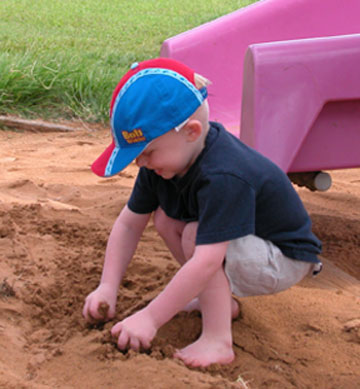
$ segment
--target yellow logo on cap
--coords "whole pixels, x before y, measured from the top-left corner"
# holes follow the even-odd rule
[[[130,144],[141,142],[146,140],[146,139],[141,129],[135,129],[131,131],[122,131],[122,135],[126,142]]]

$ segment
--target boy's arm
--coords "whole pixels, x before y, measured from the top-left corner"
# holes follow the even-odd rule
[[[213,244],[196,246],[193,257],[179,270],[161,294],[147,306],[150,314],[154,319],[158,328],[164,324],[185,307],[185,305],[202,292],[208,283],[222,265],[226,254],[227,242]]]
[[[181,268],[163,291],[147,307],[115,325],[112,330],[112,334],[118,337],[118,344],[119,348],[124,349],[129,346],[137,351],[142,346],[146,348],[150,347],[150,343],[159,328],[185,307],[185,305],[198,295],[205,289],[207,284],[221,267],[225,257],[228,242],[222,242],[214,244],[196,246],[193,257]]]
[[[101,283],[105,283],[109,285],[117,291],[117,290],[124,275],[127,267],[134,253],[141,236],[150,218],[151,214],[138,214],[131,211],[126,204],[114,224],[108,240],[105,256],[105,260],[101,279]]]
[[[88,295],[86,299],[83,311],[83,315],[87,321],[92,322],[98,320],[108,319],[114,316],[118,288],[137,246],[139,240],[150,218],[151,214],[137,214],[133,212],[126,206],[125,206],[116,220],[114,224],[108,240],[101,280],[98,288]],[[106,306],[108,306],[108,312],[106,312]]]

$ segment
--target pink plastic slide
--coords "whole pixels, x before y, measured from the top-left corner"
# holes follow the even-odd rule
[[[251,45],[246,54],[244,64],[244,78],[242,102],[241,131],[240,139],[260,152],[279,165],[285,172],[301,172],[353,167],[360,166],[360,33],[342,36],[276,42]]]
[[[360,0],[263,0],[164,41],[160,55],[181,60],[214,82],[209,88],[209,101],[211,109],[211,119],[222,122],[228,130],[273,160],[286,172],[299,172],[360,166],[360,126],[359,121],[360,99],[360,26]],[[243,77],[245,81],[243,92]]]

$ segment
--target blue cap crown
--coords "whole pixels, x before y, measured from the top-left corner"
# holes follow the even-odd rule
[[[141,64],[134,64],[131,69],[123,78],[115,90],[111,107],[111,124],[113,143],[93,164],[92,168],[95,173],[102,176],[111,176],[119,172],[135,159],[151,141],[177,127],[192,115],[207,97],[206,86],[198,90],[194,83],[189,80],[189,73],[194,77],[194,73],[191,69],[176,61],[169,59],[159,59],[162,66],[150,66],[157,64],[156,60],[146,61],[141,69]]]

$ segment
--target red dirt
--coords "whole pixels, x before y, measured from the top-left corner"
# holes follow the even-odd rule
[[[242,388],[239,377],[246,381],[249,388],[355,388],[360,386],[360,168],[331,172],[334,186],[326,193],[314,193],[302,188],[298,191],[313,219],[314,231],[323,240],[325,269],[320,276],[273,296],[248,298],[241,301],[241,316],[233,322],[235,361],[227,366],[214,366],[204,369],[190,369],[172,358],[173,351],[193,341],[199,336],[201,326],[199,314],[179,314],[159,331],[151,349],[148,353],[119,352],[111,340],[110,329],[114,323],[142,307],[161,291],[178,267],[151,225],[147,229],[120,289],[116,319],[102,326],[89,327],[80,316],[84,299],[99,281],[107,238],[113,222],[126,201],[136,174],[136,167],[132,164],[119,176],[102,180],[91,173],[89,165],[110,141],[108,130],[81,129],[72,133],[35,133],[0,131],[0,256],[2,265],[0,271],[0,387],[9,389],[30,388],[38,389],[71,388]]]

